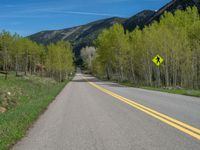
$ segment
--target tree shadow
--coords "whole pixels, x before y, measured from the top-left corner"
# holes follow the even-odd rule
[[[99,80],[94,78],[89,78],[87,79],[74,79],[70,82],[103,82]]]
[[[83,78],[79,79],[75,79],[70,82],[74,82],[78,83],[85,82],[90,82],[97,83],[97,85],[101,86],[116,87],[124,88],[126,86],[121,85],[117,83],[114,83],[110,81],[103,81],[93,77],[89,76],[87,76],[92,78],[82,79]]]

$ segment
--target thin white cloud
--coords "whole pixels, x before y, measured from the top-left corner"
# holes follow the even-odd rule
[[[45,13],[49,13],[64,14],[72,14],[83,15],[87,15],[102,16],[121,16],[117,14],[105,13],[93,12],[77,11],[71,11],[65,10],[58,8],[36,8],[38,9],[26,10],[19,12],[23,14],[26,13],[36,13],[40,12]]]
[[[117,14],[103,13],[92,12],[88,12],[76,11],[52,11],[52,12],[64,14],[74,14],[83,15],[87,15],[102,16],[120,16]]]
[[[110,17],[115,16],[119,16],[124,17],[118,14],[101,12],[95,12],[79,11],[75,11],[78,10],[79,9],[78,6],[72,6],[74,5],[67,6],[69,8],[66,8],[66,6],[52,7],[53,6],[43,6],[37,7],[33,5],[34,6],[30,6],[32,7],[28,9],[14,9],[10,10],[10,11],[9,15],[8,13],[0,14],[0,18],[50,18],[53,16],[58,16],[71,15],[94,16],[105,16]],[[126,0],[112,0],[111,1],[115,2],[124,1],[128,1]],[[14,5],[9,5],[10,7],[14,7]],[[20,4],[18,7],[19,8],[19,6],[21,6]],[[106,1],[104,0],[103,0],[104,2]],[[73,9],[74,11],[72,11]]]
[[[19,14],[13,15],[0,15],[0,18],[51,18],[53,14],[54,15],[63,15],[61,16],[68,14],[82,15],[97,16],[106,16],[111,17],[115,16],[119,16],[123,17],[120,15],[116,14],[104,13],[90,12],[74,11],[70,11],[56,10],[52,10],[42,9],[44,10],[40,9],[42,10],[38,10],[38,12],[53,13],[49,15],[38,15],[30,14],[24,15],[25,12],[22,13],[21,11]],[[33,13],[33,10],[30,12]],[[28,13],[27,10],[26,13]],[[35,12],[37,12],[36,10]]]

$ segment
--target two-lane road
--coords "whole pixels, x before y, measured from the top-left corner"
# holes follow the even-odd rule
[[[69,83],[57,97],[55,101],[50,105],[48,109],[38,120],[28,132],[26,137],[24,138],[13,147],[14,150],[200,150],[200,98],[191,97],[159,92],[121,86],[114,83],[100,81],[92,77],[77,73],[73,81]]]

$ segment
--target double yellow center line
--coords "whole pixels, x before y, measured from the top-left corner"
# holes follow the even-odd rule
[[[111,96],[133,107],[155,118],[177,129],[199,140],[200,140],[200,129],[193,127],[187,124],[175,119],[168,116],[152,109],[138,103],[134,101],[121,96],[106,89],[94,83],[88,81],[89,84],[103,92],[106,93]]]

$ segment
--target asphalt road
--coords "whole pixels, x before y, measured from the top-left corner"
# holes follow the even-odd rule
[[[47,110],[38,120],[28,132],[26,137],[24,138],[13,147],[14,150],[200,150],[200,122],[200,98],[191,97],[159,92],[121,86],[117,84],[109,82],[103,82],[89,76],[83,75],[80,73],[75,76],[73,81],[69,83],[57,97],[55,101],[51,104]],[[139,107],[137,103],[141,104]]]

